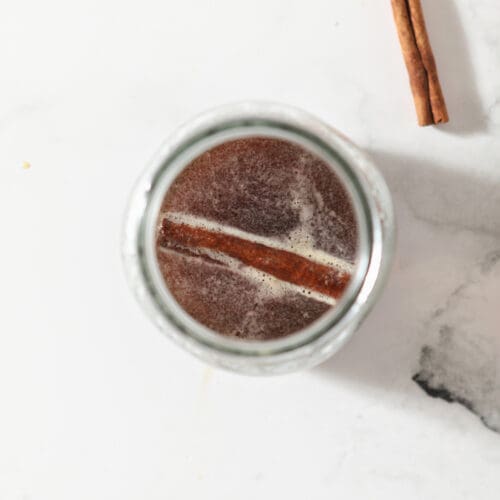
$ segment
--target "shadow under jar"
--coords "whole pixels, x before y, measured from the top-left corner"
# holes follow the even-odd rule
[[[198,357],[218,366],[249,374],[267,374],[288,372],[317,364],[338,350],[355,330],[373,305],[384,283],[393,251],[394,223],[391,200],[383,179],[368,159],[344,137],[312,116],[293,108],[268,103],[243,103],[214,110],[191,121],[169,139],[135,187],[126,217],[123,244],[123,256],[129,282],[139,301],[161,330]]]

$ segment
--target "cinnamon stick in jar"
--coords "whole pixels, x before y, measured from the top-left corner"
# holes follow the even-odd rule
[[[391,0],[395,22],[403,55],[408,73],[419,125],[423,126],[448,122],[449,119],[445,102],[438,76],[437,68],[428,36],[420,0]]]

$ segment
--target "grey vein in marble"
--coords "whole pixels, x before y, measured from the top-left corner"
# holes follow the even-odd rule
[[[500,304],[497,299],[500,295],[500,249],[488,254],[475,268],[472,278],[456,289],[447,300],[445,305],[434,312],[427,325],[428,329],[429,341],[421,350],[419,371],[414,375],[413,380],[432,397],[437,397],[449,402],[458,402],[480,417],[481,421],[492,430],[500,433]]]

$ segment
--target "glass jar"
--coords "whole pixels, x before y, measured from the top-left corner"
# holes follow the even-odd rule
[[[123,234],[123,259],[129,283],[141,306],[161,330],[181,346],[208,363],[235,371],[250,374],[273,374],[293,371],[318,364],[337,351],[350,337],[373,306],[385,283],[393,253],[395,225],[391,198],[384,179],[369,159],[347,139],[329,126],[305,112],[288,106],[266,103],[246,102],[216,109],[194,119],[179,129],[163,146],[140,178],[133,191],[125,219]],[[160,273],[155,251],[155,240],[157,219],[163,197],[176,176],[195,158],[215,146],[228,141],[251,136],[264,136],[283,139],[297,143],[326,161],[342,181],[351,198],[358,222],[359,240],[359,252],[356,270],[347,289],[337,305],[309,326],[298,332],[275,340],[257,341],[229,338],[212,331],[195,320],[182,309],[169,292]]]

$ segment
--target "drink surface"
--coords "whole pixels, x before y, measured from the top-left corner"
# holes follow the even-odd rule
[[[194,319],[220,334],[245,339],[263,340],[283,337],[308,326],[335,305],[346,289],[355,267],[358,242],[357,222],[350,198],[338,176],[321,158],[292,142],[274,138],[252,137],[229,141],[213,148],[197,158],[178,175],[164,197],[157,223],[156,254],[165,283],[176,300]]]

